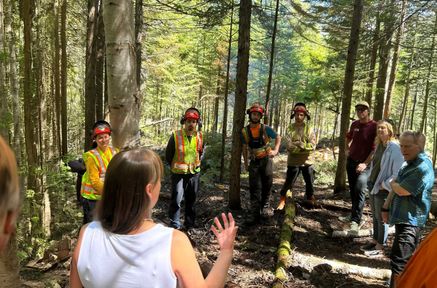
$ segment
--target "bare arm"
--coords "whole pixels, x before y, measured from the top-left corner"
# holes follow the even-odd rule
[[[238,227],[236,227],[232,214],[228,213],[228,219],[224,213],[222,213],[223,228],[217,217],[214,220],[215,226],[210,227],[217,239],[220,248],[220,252],[219,256],[214,264],[212,269],[205,280],[203,277],[193,249],[186,235],[179,231],[174,230],[172,246],[172,265],[179,282],[182,286],[187,288],[194,287],[222,287],[224,286],[228,270],[232,260],[234,242]]]
[[[275,144],[274,149],[269,152],[269,156],[272,157],[278,154],[280,145],[281,143],[281,136],[277,135],[277,137],[275,139]]]
[[[368,166],[371,161],[372,161],[374,153],[374,151],[371,151],[370,153],[364,162],[359,164],[356,169],[357,172],[360,173],[364,171]]]

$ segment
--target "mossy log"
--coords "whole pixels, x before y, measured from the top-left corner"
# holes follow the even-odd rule
[[[283,287],[283,283],[288,280],[287,270],[288,264],[293,246],[291,242],[293,232],[294,220],[296,213],[296,208],[295,203],[292,197],[292,193],[289,189],[286,195],[286,199],[285,214],[284,221],[281,228],[279,245],[277,251],[277,262],[275,270],[275,281],[273,287],[278,288]]]

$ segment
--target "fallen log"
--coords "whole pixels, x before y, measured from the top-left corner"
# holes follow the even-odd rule
[[[281,228],[279,245],[277,251],[277,262],[275,270],[275,280],[273,286],[275,288],[279,288],[284,287],[283,283],[288,281],[287,267],[289,267],[289,263],[288,261],[293,250],[293,245],[291,242],[293,232],[294,220],[296,213],[296,208],[294,200],[292,196],[292,193],[289,189],[286,194],[286,199],[285,214],[284,221]]]
[[[353,274],[365,278],[382,279],[382,280],[390,278],[392,272],[388,269],[374,268],[363,266],[355,265],[335,260],[331,260],[314,256],[310,256],[294,251],[289,260],[291,267],[299,267],[304,269],[311,273],[317,266],[322,265],[324,266],[329,265],[330,267],[330,272],[335,273],[346,274]]]

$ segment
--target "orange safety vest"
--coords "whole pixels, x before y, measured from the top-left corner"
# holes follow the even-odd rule
[[[192,137],[190,142],[184,130],[184,129],[175,131],[173,134],[175,143],[175,153],[171,165],[171,169],[172,173],[177,174],[195,174],[200,172],[200,156],[202,152],[203,146],[203,136],[201,131],[197,131],[195,137]]]
[[[118,151],[112,147],[108,147],[110,152],[111,152],[110,159],[107,159],[107,157],[103,157],[104,155],[97,148],[87,151],[83,156],[85,163],[88,157],[92,157],[97,166],[99,170],[99,177],[103,182],[105,176],[107,167],[109,162],[112,158]],[[89,174],[89,171],[86,171],[82,177],[81,194],[82,197],[89,200],[101,200],[101,195],[96,193],[95,189],[93,188]]]

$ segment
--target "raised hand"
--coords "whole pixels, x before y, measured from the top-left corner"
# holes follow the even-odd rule
[[[222,212],[221,217],[222,215],[223,227],[217,216],[214,219],[214,224],[210,226],[212,231],[217,239],[221,251],[228,250],[233,250],[234,244],[235,239],[238,228],[235,224],[235,221],[231,213],[226,214]]]

